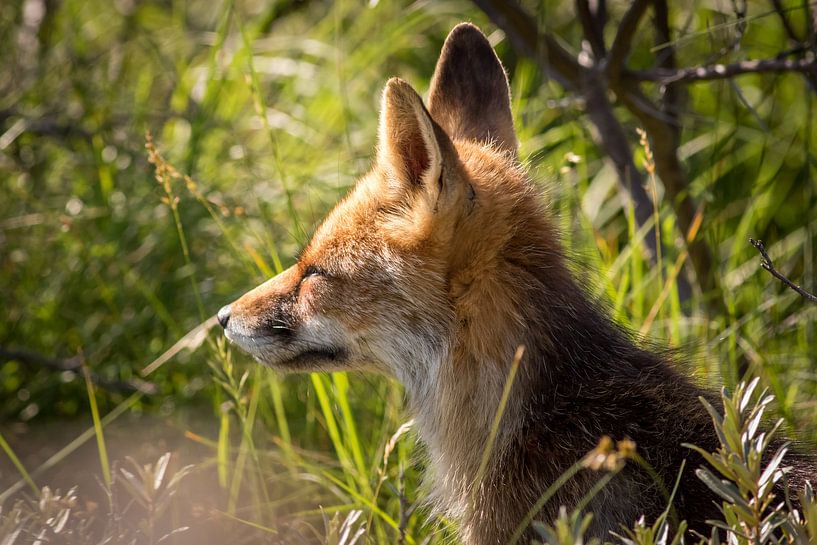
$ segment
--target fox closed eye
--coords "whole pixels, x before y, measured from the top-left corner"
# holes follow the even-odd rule
[[[302,280],[304,280],[310,277],[319,276],[328,276],[325,270],[324,270],[319,267],[314,265],[310,265],[304,270]]]

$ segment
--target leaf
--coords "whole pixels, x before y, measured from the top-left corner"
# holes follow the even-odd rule
[[[167,452],[159,458],[157,462],[154,470],[153,489],[155,491],[160,489],[162,484],[167,467],[171,457],[171,453]]]
[[[183,526],[175,529],[159,538],[156,543],[160,543],[162,542],[168,538],[180,533],[182,533],[189,530],[191,528],[187,526]]]
[[[741,537],[746,539],[750,539],[747,535],[739,530],[735,525],[731,525],[722,521],[707,519],[706,523],[715,528],[723,530],[727,532],[727,539],[730,543],[732,541],[729,534],[733,534]]]
[[[759,487],[764,487],[778,468],[788,450],[789,443],[788,442],[781,446],[773,457],[769,462],[758,480]]]
[[[194,465],[186,465],[180,469],[175,473],[168,484],[166,488],[171,491],[174,490],[181,480],[196,468]]]
[[[141,505],[145,507],[149,504],[150,500],[145,490],[142,482],[134,475],[123,468],[120,468],[120,472],[126,480],[121,481],[125,484],[126,488],[132,497],[138,501]]]
[[[728,444],[723,429],[723,418],[713,406],[704,398],[700,397],[699,399],[709,414],[713,421],[713,424],[720,443],[724,446]]]
[[[68,508],[61,510],[61,511],[52,527],[52,531],[56,534],[61,533],[65,526],[68,520],[71,510]]]
[[[696,470],[696,475],[714,492],[730,503],[740,505],[749,508],[749,506],[743,498],[734,483],[716,478],[710,471],[704,468],[700,468]]]
[[[683,446],[692,450],[699,454],[715,469],[724,476],[731,476],[731,472],[728,466],[719,459],[718,459],[711,453],[695,445],[687,443],[682,443]]]
[[[750,381],[743,392],[740,399],[738,408],[739,412],[744,413],[748,405],[751,400],[752,394],[759,382],[759,377],[756,377]]]
[[[748,422],[746,426],[746,431],[743,436],[744,443],[750,439],[754,438],[760,424],[763,413],[763,411],[758,411]]]
[[[15,545],[17,538],[22,530],[23,528],[21,524],[13,531],[7,535],[0,541],[0,545]]]
[[[665,521],[660,524],[657,530],[657,538],[654,543],[657,545],[667,545],[669,533],[669,526]]]

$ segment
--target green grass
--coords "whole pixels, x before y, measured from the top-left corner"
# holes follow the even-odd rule
[[[681,151],[695,201],[705,203],[697,232],[681,233],[659,180],[650,176],[647,191],[658,205],[653,221],[640,229],[618,193],[614,170],[594,146],[590,128],[580,109],[564,105],[565,92],[515,53],[482,13],[467,2],[229,2],[114,3],[101,0],[66,0],[47,12],[34,31],[22,18],[21,1],[0,4],[0,35],[9,46],[0,53],[0,171],[0,288],[4,307],[0,343],[63,358],[82,352],[90,369],[104,379],[126,381],[143,375],[158,387],[155,396],[89,386],[77,373],[30,367],[14,360],[0,363],[0,428],[4,455],[0,499],[7,506],[26,489],[70,476],[82,451],[95,437],[105,494],[92,478],[82,477],[80,498],[102,498],[115,507],[122,479],[112,434],[140,413],[175,436],[173,464],[195,462],[195,474],[174,485],[170,507],[157,522],[167,528],[198,523],[205,535],[282,540],[289,533],[320,541],[336,512],[341,518],[362,509],[370,542],[447,543],[453,534],[449,521],[429,518],[421,503],[422,449],[405,429],[401,386],[384,378],[344,374],[279,377],[232,351],[208,320],[220,306],[290,265],[316,223],[368,167],[373,156],[380,90],[389,76],[398,75],[425,91],[445,33],[460,20],[471,20],[486,29],[509,70],[522,157],[547,197],[586,290],[608,302],[611,314],[638,334],[679,351],[687,371],[714,389],[755,375],[774,393],[784,429],[808,442],[817,441],[817,310],[767,275],[747,237],[762,238],[779,269],[812,292],[817,284],[817,156],[813,93],[797,75],[754,76],[689,86]],[[738,32],[731,14],[697,1],[685,29],[676,28],[679,63],[691,65],[706,61]],[[738,51],[730,50],[721,61],[770,57],[786,47],[786,36],[764,2],[748,2],[749,19]],[[722,290],[681,300],[677,280],[687,261],[684,239],[704,240],[713,253]],[[578,31],[571,5],[553,2],[538,7],[548,28],[576,47]],[[43,455],[27,451],[27,434],[55,422],[78,423],[69,439],[51,442]],[[635,39],[631,67],[650,66],[655,52],[647,24]],[[198,482],[213,496],[207,516],[189,518]],[[623,118],[640,166],[650,158],[632,119]],[[665,244],[655,264],[646,256],[642,241],[653,230]],[[723,313],[709,313],[711,299],[722,302]],[[145,133],[153,134],[154,152],[145,151]],[[179,532],[171,542],[200,539]],[[133,436],[134,457],[145,442]],[[621,5],[613,2],[611,18],[619,18]],[[30,127],[16,135],[15,122]],[[749,377],[738,376],[745,362]]]

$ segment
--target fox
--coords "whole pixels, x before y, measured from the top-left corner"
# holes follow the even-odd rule
[[[426,445],[431,499],[439,511],[457,522],[461,540],[467,545],[505,545],[534,508],[534,520],[553,521],[560,506],[576,506],[600,479],[599,471],[582,470],[560,488],[544,506],[536,506],[544,491],[605,437],[631,441],[655,474],[629,463],[585,505],[594,514],[588,534],[604,538],[644,516],[654,520],[667,506],[654,475],[671,485],[683,467],[695,469],[705,460],[681,443],[693,443],[711,452],[719,445],[710,418],[699,397],[717,404],[714,396],[680,371],[670,356],[645,348],[627,330],[613,322],[575,276],[542,192],[530,177],[519,157],[508,76],[499,58],[480,28],[465,22],[453,28],[444,43],[430,83],[427,104],[407,81],[389,78],[382,93],[375,158],[372,167],[322,221],[294,265],[217,311],[227,339],[263,364],[284,372],[368,371],[394,377],[402,383],[419,438]],[[707,535],[706,519],[719,518],[718,498],[688,469],[673,498],[677,517]],[[493,424],[506,387],[505,405],[497,426]],[[528,542],[536,536],[528,526],[519,542]],[[509,372],[516,362],[518,372],[508,388]],[[486,465],[482,463],[487,442],[492,444]]]

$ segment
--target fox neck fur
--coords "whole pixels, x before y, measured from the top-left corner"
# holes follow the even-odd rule
[[[492,229],[473,232],[472,240],[458,240],[462,254],[452,256],[447,280],[451,303],[450,330],[431,351],[414,355],[423,360],[423,373],[402,376],[421,437],[428,446],[434,502],[451,517],[462,522],[465,543],[504,543],[547,487],[607,435],[651,448],[643,453],[670,484],[689,451],[679,445],[684,439],[715,446],[710,420],[697,399],[703,393],[658,356],[640,349],[586,296],[571,274],[555,231],[538,203],[543,199],[531,198],[532,186],[510,154],[468,142],[454,142],[480,203],[489,203],[472,210],[473,220]],[[646,473],[626,470],[592,500],[595,519],[592,531],[599,536],[646,513],[658,515],[660,491]],[[587,470],[562,489],[537,518],[552,519],[559,505],[576,505],[601,475]],[[525,350],[492,445],[487,445],[517,347]],[[703,503],[713,497],[694,481],[688,494],[700,494]],[[489,463],[482,469],[483,457],[490,446]]]

